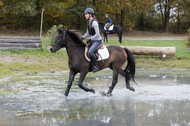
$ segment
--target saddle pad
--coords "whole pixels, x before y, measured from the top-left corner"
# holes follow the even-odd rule
[[[109,31],[112,31],[114,26],[113,24],[109,27]],[[108,30],[106,28],[106,24],[104,27],[104,30]]]
[[[105,48],[98,49],[98,52],[100,56],[99,57],[97,61],[104,60],[109,58],[109,54],[108,50],[106,46],[103,47]],[[87,55],[86,50],[87,52],[87,47],[85,47],[85,58],[88,59],[86,60],[90,62],[92,60],[87,57]]]

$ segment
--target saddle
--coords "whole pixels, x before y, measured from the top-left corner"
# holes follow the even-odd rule
[[[85,52],[87,57],[90,59],[89,53],[88,52],[90,48],[92,45],[91,40],[89,38],[86,43],[86,48],[87,48],[86,52]],[[98,60],[100,56],[100,54],[98,52],[99,49],[104,49],[105,47],[102,42],[102,45],[95,51],[95,55]]]
[[[104,27],[104,30],[113,31],[114,25],[113,23],[110,27],[109,25],[109,29],[106,28],[106,24]]]

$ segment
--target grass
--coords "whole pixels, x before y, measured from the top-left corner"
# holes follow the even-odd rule
[[[24,74],[42,72],[48,72],[59,71],[68,70],[68,57],[66,52],[65,49],[59,50],[59,51],[55,53],[51,53],[50,51],[46,49],[46,42],[49,40],[42,40],[43,47],[39,49],[29,50],[15,50],[11,49],[5,50],[0,50],[0,70],[1,70],[0,74],[0,78],[7,76],[13,75],[17,73],[22,73]],[[187,41],[185,40],[124,40],[122,44],[118,44],[116,40],[110,40],[108,44],[104,44],[107,45],[115,45],[122,46],[120,45],[126,46],[124,45],[131,46],[144,46],[165,47],[176,47],[176,55],[172,57],[167,57],[166,61],[162,61],[159,57],[160,56],[135,56],[137,69],[138,68],[150,69],[174,69],[172,68],[181,69],[190,69],[190,52],[188,52],[188,48],[186,45]]]
[[[42,72],[50,72],[62,70],[66,70],[68,69],[67,62],[67,55],[65,50],[61,50],[56,53],[51,53],[49,50],[41,48],[42,49],[26,50],[15,50],[11,49],[5,50],[0,50],[1,59],[0,60],[0,70],[1,70],[0,74],[0,78],[6,76],[12,75],[18,73],[25,73],[23,74]]]

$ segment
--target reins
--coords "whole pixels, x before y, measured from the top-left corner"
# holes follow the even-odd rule
[[[83,42],[82,44],[79,44],[71,46],[66,46],[66,44],[63,45],[67,48],[80,46],[84,46]],[[61,43],[65,43],[64,42],[66,36],[66,32],[65,30],[62,38]],[[58,44],[52,44],[52,46],[55,46],[57,48],[63,48]]]

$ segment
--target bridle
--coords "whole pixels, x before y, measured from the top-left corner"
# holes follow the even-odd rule
[[[62,43],[60,44],[55,44],[55,43],[51,45],[57,49],[59,49],[63,47],[64,45],[65,47],[64,39],[65,41],[66,32],[64,30],[64,33],[59,43]]]
[[[52,47],[56,49],[57,50],[65,46],[67,44],[64,42],[66,35],[66,31],[64,31],[64,33],[62,37],[62,38],[58,44],[54,44],[56,43],[52,44]],[[73,47],[82,46],[85,44],[77,44],[79,45],[67,46],[67,48]],[[59,44],[60,43],[62,44]]]

